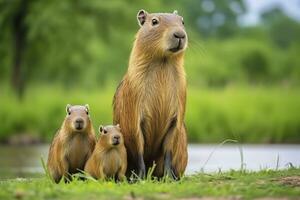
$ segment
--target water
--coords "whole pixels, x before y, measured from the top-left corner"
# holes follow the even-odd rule
[[[243,157],[243,166],[245,169],[254,171],[262,169],[273,169],[280,168],[278,169],[287,168],[291,164],[294,166],[300,166],[300,145],[242,145],[240,150],[238,145],[225,145],[216,149],[217,145],[204,145],[202,144],[198,145],[191,144],[189,147],[189,159],[186,174],[192,174],[203,169],[204,172],[215,172],[220,170],[225,171],[232,169],[239,170],[241,167],[241,150]],[[34,146],[0,146],[0,179],[22,177],[33,177],[40,176],[44,171],[41,162],[41,156],[46,163],[49,145],[36,145]]]
[[[300,166],[300,145],[244,145],[238,146],[240,145],[225,145],[216,149],[217,145],[189,145],[189,160],[187,168],[187,174],[191,174],[194,173],[202,168],[206,172],[227,171],[231,169],[237,170],[241,169],[241,163],[243,163],[244,170],[245,169],[253,171],[257,171],[263,169],[282,169],[286,168],[292,164],[293,166],[298,167]],[[205,161],[207,163],[205,166]]]

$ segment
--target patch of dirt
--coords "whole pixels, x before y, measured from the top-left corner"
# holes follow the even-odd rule
[[[264,180],[260,180],[256,181],[256,184],[259,185],[265,185],[266,183],[266,181]]]
[[[266,197],[262,198],[258,198],[254,200],[289,200],[289,198],[285,197],[276,198],[274,197]]]
[[[241,200],[242,198],[238,196],[231,196],[227,197],[197,197],[181,198],[175,199],[178,200]],[[140,197],[136,197],[136,195],[132,192],[127,196],[123,199],[126,200],[144,200],[144,198]],[[166,193],[161,193],[158,195],[153,197],[153,199],[167,199],[165,200],[174,199],[169,197],[171,196]]]
[[[17,189],[14,194],[14,196],[15,198],[20,200],[24,198],[26,194],[25,191],[18,189]]]
[[[129,195],[124,197],[123,199],[126,200],[143,200],[145,199],[141,197],[137,197],[135,193],[132,191],[131,191]]]
[[[241,200],[242,198],[238,196],[233,196],[229,197],[198,197],[184,198],[178,199],[181,200]]]
[[[300,176],[288,176],[290,177],[285,177],[277,179],[276,181],[280,183],[280,184],[287,185],[295,187],[300,187]]]

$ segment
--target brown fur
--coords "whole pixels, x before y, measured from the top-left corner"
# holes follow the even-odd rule
[[[156,162],[156,167],[153,175],[160,177],[164,175],[172,173],[173,177],[179,177],[184,173],[187,163],[187,139],[184,121],[186,98],[186,83],[185,72],[183,67],[184,59],[184,52],[187,42],[185,42],[181,49],[176,52],[171,52],[169,49],[177,45],[177,40],[173,38],[173,32],[185,33],[182,23],[182,17],[176,14],[148,13],[139,11],[138,19],[146,19],[143,23],[140,20],[141,27],[136,36],[130,58],[128,70],[117,90],[114,99],[114,123],[119,123],[122,128],[128,155],[128,164],[127,175],[130,176],[132,169],[142,177],[148,169]],[[159,25],[153,26],[153,19],[159,20]],[[171,166],[167,166],[168,164],[167,157],[170,157]],[[142,171],[144,161],[146,171]]]
[[[61,180],[62,177],[67,178],[64,180],[70,179],[72,174],[79,172],[79,170],[83,170],[86,162],[90,156],[94,148],[95,144],[95,135],[91,120],[88,113],[89,111],[88,106],[73,106],[67,105],[67,115],[61,127],[57,132],[51,144],[48,157],[47,167],[50,174],[54,181],[57,183]],[[83,120],[83,122],[80,126],[76,120]],[[80,130],[75,128],[81,126]]]
[[[111,178],[115,178],[118,180],[125,180],[125,174],[127,167],[127,155],[124,143],[122,134],[120,133],[120,129],[118,125],[116,126],[110,126],[100,127],[100,137],[92,154],[90,158],[87,162],[85,167],[85,171],[93,177],[97,179],[103,179],[103,180]],[[119,143],[114,144],[114,137],[119,137]]]

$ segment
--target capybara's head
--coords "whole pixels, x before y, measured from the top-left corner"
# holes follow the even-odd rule
[[[66,107],[67,117],[66,115],[65,122],[65,127],[66,125],[68,129],[73,131],[74,132],[85,132],[90,126],[91,121],[90,119],[89,112],[89,108],[88,104],[84,105],[72,105],[68,104]]]
[[[111,147],[116,147],[123,144],[124,143],[123,138],[119,124],[118,125],[114,125],[102,126],[102,124],[99,128],[100,136],[99,141],[103,142],[104,141],[106,145],[110,146]]]
[[[146,52],[150,52],[154,55],[151,56],[162,56],[164,57],[174,55],[181,53],[186,49],[187,45],[187,36],[184,25],[183,17],[179,15],[176,10],[172,13],[148,13],[144,10],[140,10],[137,15],[138,22],[140,26],[140,29],[136,37],[137,43]]]

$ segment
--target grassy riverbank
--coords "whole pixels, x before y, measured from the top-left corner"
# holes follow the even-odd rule
[[[192,200],[203,199],[223,198],[228,199],[252,199],[266,197],[274,198],[297,199],[300,195],[300,169],[290,168],[291,169],[280,171],[241,172],[235,171],[223,173],[209,174],[200,174],[184,177],[180,182],[159,182],[148,180],[139,182],[134,184],[122,183],[117,184],[112,182],[96,182],[92,180],[86,181],[74,181],[69,184],[59,183],[61,184],[54,184],[47,178],[28,179],[20,180],[16,179],[3,181],[0,182],[0,199],[74,199],[128,199],[194,199]]]
[[[191,87],[188,90],[186,120],[190,142],[213,143],[218,143],[226,139],[235,139],[242,143],[300,143],[300,139],[299,135],[300,129],[300,94],[299,89],[295,88],[253,87],[232,87],[220,89],[196,88]],[[86,90],[82,89],[77,89],[65,90],[54,87],[41,87],[36,86],[29,88],[24,99],[20,102],[8,89],[2,88],[3,93],[0,94],[0,103],[1,107],[0,118],[1,122],[0,131],[0,140],[4,141],[12,136],[24,133],[38,137],[45,141],[49,141],[61,123],[65,115],[65,107],[67,103],[76,104],[81,104],[90,103],[91,115],[95,128],[102,124],[110,124],[112,121],[112,100],[116,84],[112,84],[111,88]]]

